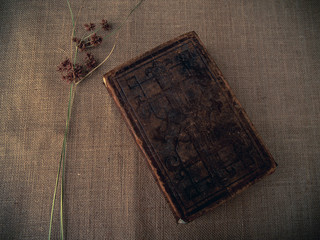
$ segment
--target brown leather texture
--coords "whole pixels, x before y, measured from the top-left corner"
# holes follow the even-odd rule
[[[276,169],[276,164],[271,155],[264,145],[251,122],[220,71],[195,32],[189,32],[161,45],[105,74],[104,81],[108,90],[120,109],[138,145],[144,154],[158,184],[165,196],[178,222],[188,222],[222,203],[266,175],[271,173]]]

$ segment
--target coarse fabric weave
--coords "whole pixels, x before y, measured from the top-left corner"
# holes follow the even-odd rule
[[[67,154],[64,208],[65,216],[65,230],[67,239],[294,239],[319,239],[320,233],[320,61],[320,2],[316,0],[271,0],[267,1],[245,0],[146,0],[130,17],[120,30],[115,51],[105,65],[77,87],[70,125]],[[177,224],[145,161],[118,110],[102,82],[103,74],[120,64],[170,39],[192,30],[196,31],[221,70],[278,164],[276,172],[251,187],[232,200],[186,225]],[[69,85],[61,80],[56,66],[70,54],[70,37],[72,25],[67,3],[63,0],[0,0],[0,75],[0,239],[46,239],[48,233],[51,205],[64,131],[69,90]],[[105,0],[71,1],[75,17],[82,6],[77,22],[77,33],[82,37],[84,23],[100,21],[104,18],[110,21],[116,29],[138,0]],[[107,55],[116,37],[104,38],[103,45],[96,50],[95,54],[100,61]],[[53,240],[59,237],[59,207],[57,203],[54,219]]]

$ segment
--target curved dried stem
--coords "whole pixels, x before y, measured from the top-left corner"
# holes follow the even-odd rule
[[[63,209],[64,187],[65,165],[68,133],[71,115],[72,106],[74,101],[75,90],[77,85],[88,77],[96,70],[106,62],[114,51],[118,37],[117,35],[113,46],[109,53],[103,61],[96,67],[83,77],[80,81],[71,83],[69,97],[68,106],[68,110],[65,129],[64,133],[64,137],[62,147],[55,184],[52,202],[50,220],[48,238],[50,240],[52,231],[53,216],[56,198],[60,178],[61,176],[60,197],[60,238],[63,239],[64,237],[64,226]],[[83,0],[82,0],[80,8],[75,19],[73,13],[70,2],[69,0],[66,0],[70,13],[72,24],[71,40],[70,49],[70,60],[74,68],[77,60],[78,50],[79,50],[77,46],[75,46],[75,51],[73,51],[73,39],[75,34],[76,28],[76,24],[80,14],[82,7]],[[141,5],[144,0],[141,0],[130,12],[126,17],[124,21],[120,24],[121,25],[105,37],[109,37],[118,32],[134,11]],[[100,28],[93,32],[89,35],[85,37],[85,33],[81,40],[83,40],[88,38],[98,31],[102,28]]]
[[[118,27],[109,34],[106,35],[105,38],[109,37],[113,35],[119,31],[123,26],[129,18],[134,12],[145,0],[140,0],[129,13],[126,17],[122,22],[119,27]],[[93,34],[98,32],[98,31],[102,29],[101,27],[97,29],[93,32],[86,36],[81,38],[81,40],[83,40],[87,39],[93,35]]]
[[[98,66],[93,69],[80,80],[75,84],[77,85],[88,77],[96,70],[106,62],[109,58],[113,52],[115,48],[118,36],[117,36],[114,44],[108,55],[106,57]]]

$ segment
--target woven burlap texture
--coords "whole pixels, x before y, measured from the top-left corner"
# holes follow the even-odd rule
[[[77,87],[69,134],[66,169],[65,210],[66,239],[315,239],[319,236],[320,196],[320,130],[320,5],[318,1],[193,0],[146,0],[124,25],[120,32],[114,53],[105,65]],[[177,225],[167,204],[154,180],[143,156],[139,151],[118,110],[102,83],[103,74],[120,64],[168,40],[192,30],[196,31],[213,57],[248,114],[279,166],[274,174],[251,187],[232,200],[187,225]],[[0,165],[0,239],[43,239],[47,237],[52,197],[65,125],[69,85],[61,80],[55,68],[70,52],[71,21],[66,1],[14,0],[0,2],[0,53]],[[75,13],[83,6],[78,21],[80,33],[82,23],[99,21],[105,17],[117,27],[137,1],[127,0],[104,1],[100,0],[82,1],[70,1]],[[95,54],[101,60],[108,53],[115,39],[109,37]],[[54,216],[53,236],[57,239],[59,231],[59,218],[57,210]]]

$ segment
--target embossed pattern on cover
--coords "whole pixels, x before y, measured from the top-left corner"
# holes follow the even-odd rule
[[[107,73],[104,77],[104,81],[108,90],[120,109],[137,143],[147,159],[148,163],[159,186],[166,198],[178,222],[189,222],[206,211],[215,207],[255,182],[262,177],[272,173],[277,165],[257,134],[252,124],[213,60],[209,55],[195,32],[189,32],[160,46],[125,64]]]

